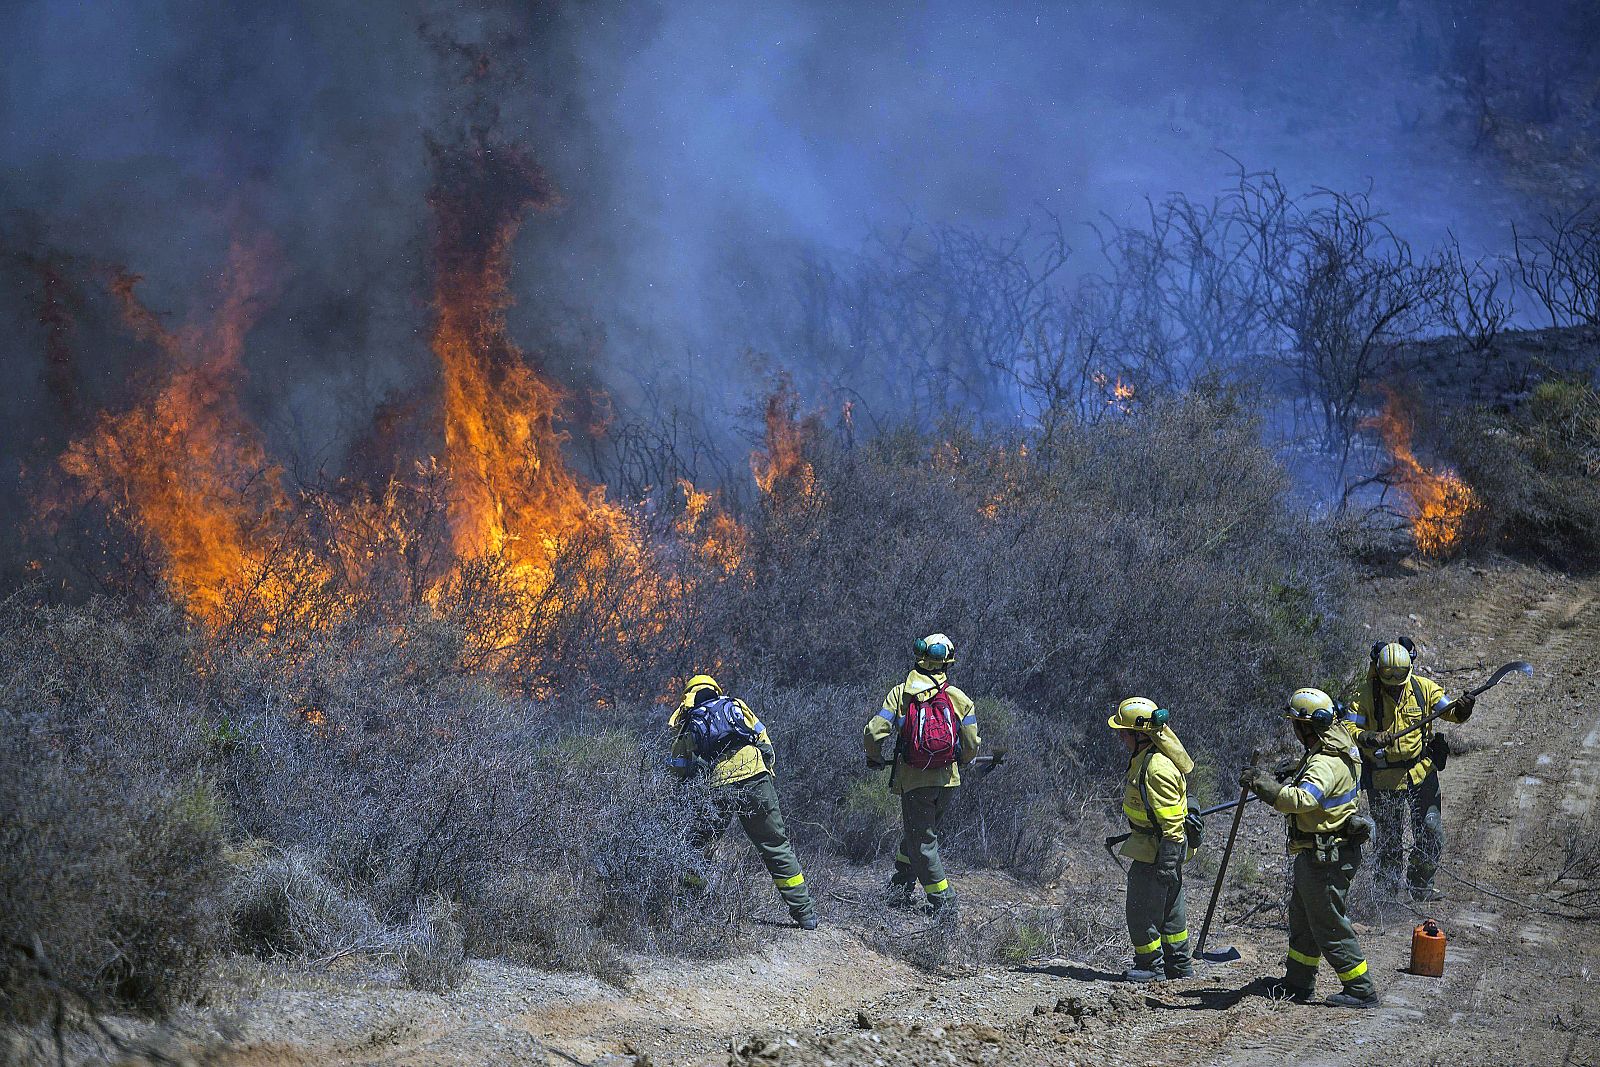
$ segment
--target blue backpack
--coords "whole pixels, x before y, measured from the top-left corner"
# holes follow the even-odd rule
[[[756,742],[758,736],[749,726],[739,705],[733,698],[723,696],[686,710],[682,727],[690,742],[690,747],[698,758],[714,763],[730,751]]]

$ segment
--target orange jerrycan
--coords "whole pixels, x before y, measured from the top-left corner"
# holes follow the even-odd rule
[[[1410,974],[1441,978],[1444,967],[1447,941],[1445,936],[1435,920],[1429,919],[1414,928],[1411,952]]]

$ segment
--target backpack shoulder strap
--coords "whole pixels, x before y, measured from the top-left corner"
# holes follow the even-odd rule
[[[1144,761],[1141,767],[1138,782],[1141,799],[1147,817],[1150,823],[1152,832],[1159,836],[1159,825],[1149,798],[1147,780],[1150,760],[1157,751],[1152,743],[1144,755]]]

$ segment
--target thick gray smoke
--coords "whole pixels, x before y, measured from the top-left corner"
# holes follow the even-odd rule
[[[116,324],[103,284],[113,265],[141,274],[147,304],[177,322],[206,315],[231,240],[269,238],[276,246],[272,301],[248,340],[246,401],[291,469],[335,468],[379,401],[429,381],[428,137],[448,141],[478,123],[530,148],[562,195],[561,207],[527,222],[516,249],[517,337],[579,396],[598,386],[632,409],[695,402],[714,417],[738,411],[772,370],[809,359],[781,320],[794,299],[796,263],[861,250],[870,233],[941,222],[999,236],[1054,213],[1080,249],[1095,244],[1084,219],[1137,220],[1147,197],[1218,189],[1235,165],[1277,169],[1291,187],[1367,188],[1403,234],[1425,243],[1451,229],[1480,251],[1504,246],[1511,220],[1545,206],[1545,192],[1473,125],[1471,80],[1502,78],[1509,55],[1559,88],[1583,60],[1587,4],[1385,0],[1335,5],[1229,0],[1178,3],[770,2],[508,4],[112,2],[25,0],[7,6],[0,104],[0,350],[10,387],[0,402],[5,456],[45,463],[86,413],[120,401],[148,355]]]

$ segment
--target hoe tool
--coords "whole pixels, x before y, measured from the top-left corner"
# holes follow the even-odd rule
[[[1532,665],[1523,661],[1513,661],[1497,669],[1483,685],[1468,691],[1467,696],[1475,698],[1501,682],[1504,678],[1513,673],[1520,673],[1531,677],[1534,672]],[[1385,745],[1400,737],[1415,731],[1441,717],[1449,708],[1427,714],[1416,723],[1402,730],[1380,734],[1378,740]]]
[[[1253,797],[1251,790],[1246,786],[1241,792],[1239,800],[1233,804],[1235,813],[1220,864],[1215,885],[1211,895],[1195,952],[1196,958],[1210,962],[1221,963],[1239,960],[1241,956],[1236,947],[1230,946],[1225,949],[1207,953],[1205,948],[1214,915],[1245,807]]]

